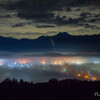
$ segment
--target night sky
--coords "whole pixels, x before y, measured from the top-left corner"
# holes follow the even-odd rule
[[[0,0],[0,36],[17,38],[19,39],[24,38],[33,39],[43,35],[48,36],[55,35],[59,33],[60,32],[67,32],[72,35],[87,35],[100,34],[100,0]]]

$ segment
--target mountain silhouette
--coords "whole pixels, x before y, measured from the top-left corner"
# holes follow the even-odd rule
[[[73,36],[65,32],[61,32],[56,35],[54,36],[56,37],[65,38],[63,37],[68,37]]]
[[[54,52],[58,51],[65,52],[84,52],[82,51],[87,52],[100,52],[100,35],[94,35],[88,36],[90,35],[81,36],[77,36],[71,35],[65,32],[61,32],[56,35],[52,36],[40,36],[39,38],[35,39],[16,39],[12,38],[0,37],[0,51],[6,51],[23,52],[47,52],[45,51],[50,52]]]

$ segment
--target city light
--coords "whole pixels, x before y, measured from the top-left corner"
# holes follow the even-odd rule
[[[24,58],[8,59],[0,59],[0,67],[2,68],[7,67],[11,69],[17,68],[21,70],[21,69],[26,68],[30,68],[31,70],[31,67],[33,71],[34,68],[41,70],[48,71],[54,71],[54,72],[56,71],[60,73],[60,74],[69,75],[72,77],[76,77],[84,80],[91,80],[95,81],[96,80],[100,80],[96,78],[98,77],[97,74],[95,72],[100,71],[98,70],[99,68],[99,64],[94,64],[93,60],[92,63],[86,63],[85,65],[81,59],[74,59],[72,58],[71,60],[71,58],[67,61],[70,62],[70,63],[68,63],[64,62],[67,60],[64,58],[62,56],[60,60],[57,56],[56,58],[54,57],[55,58],[51,57],[53,58],[47,57],[49,58],[41,57],[37,57],[39,58],[34,59],[36,58]],[[75,61],[76,63],[76,64],[74,63]],[[69,64],[71,63],[72,63],[73,64]],[[93,70],[94,68],[94,71]],[[96,77],[93,77],[94,76]]]
[[[0,65],[1,67],[4,63],[4,60],[2,59],[0,59]]]
[[[80,75],[82,74],[78,74],[78,77],[82,76]]]
[[[58,62],[54,62],[55,66],[57,63]]]
[[[97,80],[95,76],[93,79],[96,80]]]
[[[47,62],[43,61],[42,60],[42,64],[45,64]]]
[[[87,75],[84,77],[87,79],[90,77]]]
[[[63,71],[66,72],[66,69],[64,67]]]
[[[24,64],[29,63],[29,59],[19,59],[18,62],[20,64]]]

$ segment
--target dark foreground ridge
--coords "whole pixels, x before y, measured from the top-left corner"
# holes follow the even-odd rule
[[[19,82],[15,79],[12,80],[8,79],[4,80],[1,84],[0,82],[0,98],[2,98],[2,100],[13,100],[17,99],[18,100],[23,100],[27,99],[28,100],[95,100],[99,98],[100,100],[99,92],[100,94],[100,81],[87,81],[83,80],[85,81],[74,79],[70,79],[59,81],[57,79],[53,78],[54,79],[50,79],[49,82],[39,83],[32,84],[34,83],[32,82],[26,82],[22,80],[19,81]]]

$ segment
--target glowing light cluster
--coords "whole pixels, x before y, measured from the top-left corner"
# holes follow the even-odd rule
[[[86,76],[79,74],[77,74],[78,77],[86,79],[93,80],[94,81],[98,79],[95,77],[90,76],[88,75],[84,75]]]
[[[95,76],[93,79],[93,80],[97,80]]]
[[[0,59],[0,66],[2,66],[5,62],[5,60],[4,59]]]
[[[42,64],[45,64],[47,62],[43,61],[42,60]]]
[[[29,59],[19,59],[18,62],[20,64],[26,64],[30,62]]]
[[[76,75],[79,77],[82,75],[80,74]]]
[[[100,60],[96,59],[94,60],[93,58],[93,61],[97,61],[97,63],[91,62],[93,63],[86,64],[88,63],[84,64],[85,60],[84,59],[80,59],[80,56],[78,59],[74,59],[74,57],[69,57],[67,58],[66,56],[66,59],[63,57],[60,58],[56,57],[53,58],[49,57],[48,58],[44,57],[38,57],[36,58],[25,58],[9,59],[0,59],[0,67],[4,66],[3,67],[3,68],[6,67],[11,68],[9,69],[18,68],[18,69],[27,68],[33,69],[35,68],[39,70],[48,71],[56,71],[60,73],[61,74],[68,75],[72,77],[75,77],[81,79],[92,80],[94,81],[100,79],[98,76],[99,75],[100,75],[100,74],[98,74],[94,73],[100,68],[98,67],[99,65],[98,61]],[[94,69],[95,67],[96,71],[92,69]]]

